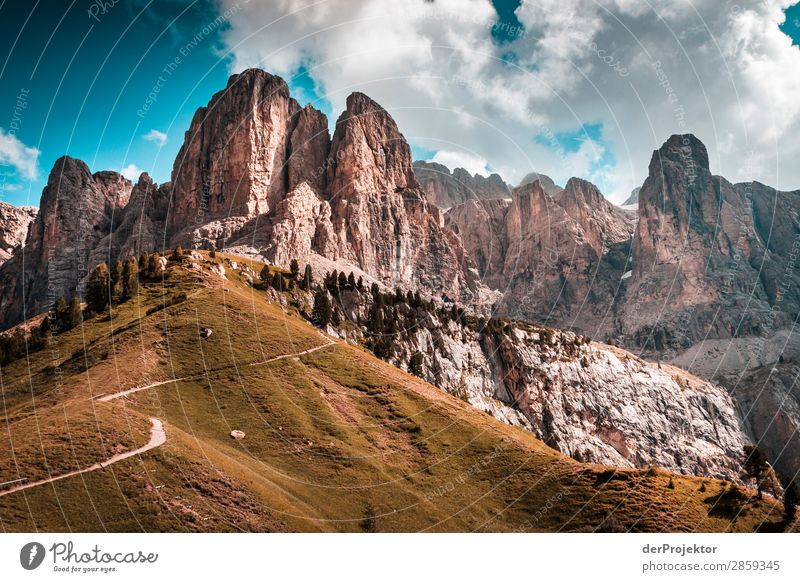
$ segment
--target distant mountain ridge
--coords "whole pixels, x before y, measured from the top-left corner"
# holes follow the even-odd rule
[[[174,166],[171,182],[157,185],[144,173],[135,186],[115,172],[91,173],[85,163],[65,157],[56,162],[23,246],[0,269],[0,317],[5,327],[48,308],[57,297],[80,292],[84,274],[97,263],[173,246],[238,248],[280,265],[312,255],[351,265],[388,287],[404,286],[450,297],[481,311],[493,304],[509,315],[568,328],[631,347],[684,349],[703,338],[756,335],[785,327],[800,308],[800,276],[791,267],[792,243],[800,232],[798,192],[778,192],[758,183],[734,185],[710,173],[706,149],[693,135],[673,136],[653,156],[648,177],[640,191],[637,217],[609,203],[591,183],[574,178],[552,196],[551,180],[537,173],[512,192],[497,174],[486,178],[424,162],[411,163],[410,148],[389,114],[365,94],[352,94],[331,138],[325,116],[311,106],[299,107],[281,78],[253,68],[230,78],[227,87],[196,112]],[[442,216],[441,202],[455,204]]]
[[[428,201],[442,209],[446,209],[463,203],[469,200],[505,199],[511,197],[511,189],[498,174],[494,173],[487,177],[476,174],[472,175],[465,169],[458,167],[451,172],[446,166],[435,162],[414,161],[413,165],[415,177],[426,194]]]
[[[545,192],[551,196],[555,196],[561,192],[563,188],[555,183],[549,176],[536,172],[531,172],[523,177],[518,186],[521,187],[532,183],[538,181]]]

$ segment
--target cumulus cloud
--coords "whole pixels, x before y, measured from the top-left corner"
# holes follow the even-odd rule
[[[668,0],[542,0],[522,3],[515,13],[525,30],[501,45],[491,35],[498,18],[489,0],[396,0],[391,7],[377,0],[359,2],[290,0],[242,5],[236,0],[221,0],[222,9],[239,4],[223,37],[233,56],[233,71],[256,65],[290,79],[303,66],[338,115],[351,91],[362,91],[377,100],[394,116],[407,139],[419,147],[444,153],[470,151],[514,184],[531,169],[546,173],[562,184],[574,173],[593,180],[615,201],[621,201],[645,178],[651,153],[673,133],[695,133],[708,147],[713,171],[734,180],[756,179],[785,189],[800,188],[800,141],[794,139],[800,129],[800,51],[778,28],[792,0],[693,0],[689,4]],[[587,140],[577,151],[565,152],[550,144],[547,136],[576,131],[588,123],[602,126],[602,139]]]
[[[143,170],[142,170],[134,164],[130,164],[120,170],[120,174],[129,180],[134,181],[138,180],[139,176],[142,174]]]
[[[36,148],[27,146],[15,136],[13,132],[7,132],[0,126],[0,164],[12,167],[18,175],[29,180],[36,180],[39,174],[38,161],[41,152]]]
[[[460,167],[465,169],[471,174],[477,174],[487,176],[491,173],[489,170],[487,161],[483,158],[468,153],[443,150],[438,150],[430,161],[436,162],[444,165],[451,169]]]
[[[143,135],[143,139],[154,143],[161,147],[167,143],[168,139],[166,134],[162,132],[152,128],[149,132]]]

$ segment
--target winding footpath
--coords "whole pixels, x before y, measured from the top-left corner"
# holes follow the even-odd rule
[[[219,368],[209,369],[202,373],[156,382],[151,384],[122,391],[116,393],[92,397],[97,401],[104,402],[109,401],[138,392],[175,382],[201,379],[209,373],[223,371],[239,367],[254,367],[264,365],[285,359],[306,355],[328,347],[334,344],[334,342],[326,337],[327,343],[299,352],[277,356],[266,360],[245,364],[233,364]]]
[[[104,468],[110,465],[150,450],[159,446],[166,442],[166,435],[162,421],[154,417],[150,417],[151,425],[150,439],[148,443],[140,448],[115,455],[105,460],[94,464],[88,467],[60,475],[37,481],[21,484],[0,492],[0,497],[19,491],[35,487]]]
[[[167,440],[163,422],[158,418],[150,417],[151,424],[150,439],[148,443],[137,449],[118,454],[90,466],[60,475],[41,480],[17,485],[8,489],[0,491],[0,497],[24,490],[105,468],[113,464],[148,451],[164,444]],[[208,370],[203,373],[161,381],[111,394],[91,398],[101,402],[107,402],[138,392],[150,389],[174,382],[198,379],[203,377],[209,372],[214,372],[239,367],[253,367],[267,364],[285,359],[306,355],[328,347],[336,343],[325,336],[327,343],[295,353],[278,356],[262,361],[241,365],[234,364],[213,370]]]

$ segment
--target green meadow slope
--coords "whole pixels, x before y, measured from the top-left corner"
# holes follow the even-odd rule
[[[674,475],[660,471],[621,470],[576,462],[551,449],[525,431],[507,425],[436,388],[385,363],[359,347],[326,336],[289,308],[284,308],[229,268],[225,280],[208,268],[225,258],[170,263],[163,281],[142,285],[139,297],[114,307],[112,316],[94,317],[75,329],[51,338],[45,348],[2,368],[2,419],[0,423],[0,483],[25,478],[27,483],[77,470],[147,444],[153,417],[164,423],[166,443],[101,469],[6,494],[10,486],[0,486],[0,527],[4,531],[751,531],[778,526],[783,506],[769,497],[757,501],[751,492],[725,482]],[[231,439],[231,430],[245,431],[244,440]],[[151,385],[156,386],[115,397],[117,393]],[[203,338],[204,327],[214,332]]]

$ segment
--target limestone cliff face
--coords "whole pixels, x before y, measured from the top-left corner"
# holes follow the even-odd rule
[[[355,93],[347,99],[347,108],[337,122],[331,148],[332,165],[328,168],[326,196],[331,205],[332,221],[340,258],[350,261],[380,281],[392,286],[401,284],[413,288],[422,287],[470,302],[477,294],[478,278],[470,269],[472,265],[455,236],[442,226],[438,210],[428,204],[416,180],[412,166],[410,149],[391,116],[381,107],[363,94]]]
[[[172,174],[173,200],[168,226],[173,235],[185,234],[199,225],[219,220],[218,238],[223,239],[237,233],[249,219],[272,210],[287,192],[291,133],[298,121],[299,105],[289,95],[288,87],[283,79],[257,69],[252,69],[230,77],[226,88],[213,96],[209,104],[196,112],[175,162]]]
[[[26,239],[29,226],[35,218],[38,209],[31,207],[17,207],[0,201],[0,265],[10,258],[17,248],[22,246]]]
[[[271,221],[268,240],[262,251],[263,255],[269,257],[270,261],[287,267],[293,258],[305,258],[318,249],[323,256],[335,258],[339,251],[333,229],[330,204],[321,198],[308,182],[301,182],[278,204]]]
[[[788,268],[794,242],[800,234],[800,196],[796,193],[780,193],[757,184],[733,185],[723,178],[711,175],[706,148],[693,135],[671,137],[653,156],[649,174],[639,195],[639,220],[633,246],[633,268],[620,316],[623,335],[628,343],[646,345],[653,335],[659,335],[668,347],[685,348],[706,337],[720,338],[768,333],[786,326],[797,309],[800,296],[800,278],[795,269]]]
[[[740,427],[734,403],[725,390],[674,367],[650,364],[623,350],[581,338],[572,333],[514,321],[452,316],[450,307],[434,309],[407,302],[384,302],[383,320],[396,322],[389,353],[381,352],[380,356],[504,421],[530,430],[553,448],[580,460],[624,467],[644,467],[651,464],[682,473],[739,480],[743,446],[750,439]],[[342,320],[352,322],[340,333],[355,340],[362,332],[368,336],[375,306],[368,292],[341,290],[336,304]]]
[[[628,260],[633,225],[623,212],[609,203],[591,183],[573,178],[565,188],[554,196],[548,195],[538,180],[515,189],[511,203],[471,202],[448,210],[446,223],[459,235],[465,247],[479,267],[483,282],[504,294],[498,306],[501,312],[512,316],[569,328],[573,327],[596,336],[614,332],[613,306]]]
[[[767,454],[773,467],[784,477],[791,478],[800,472],[800,395],[797,390],[796,378],[799,371],[796,364],[776,363],[775,365],[747,371],[740,370],[735,379],[730,379],[724,384],[730,387],[744,422],[761,447]]]
[[[288,165],[288,187],[290,191],[305,182],[316,192],[321,193],[326,189],[327,168],[330,164],[329,158],[330,148],[330,137],[327,117],[321,112],[315,109],[309,103],[298,115],[298,121],[291,134],[290,141],[290,155]]]
[[[464,168],[455,168],[452,173],[446,166],[435,162],[415,161],[413,165],[416,178],[425,193],[428,202],[442,209],[447,209],[464,203],[470,200],[486,200],[510,198],[511,192],[508,186],[497,173],[486,177],[477,174],[471,175]]]
[[[629,242],[632,234],[630,221],[624,211],[610,203],[600,192],[594,184],[579,178],[571,178],[564,189],[553,198],[581,228],[587,241],[600,257],[610,248],[623,243]]]
[[[164,251],[167,240],[166,222],[170,199],[170,184],[157,185],[147,173],[142,173],[137,182],[132,188],[129,201],[118,215],[108,235],[101,239],[90,255],[89,265],[93,266],[101,262],[111,264],[117,260],[123,260],[131,256],[137,257],[144,252]]]
[[[504,298],[505,310],[514,315],[523,314],[544,322],[553,314],[557,317],[567,316],[573,302],[580,300],[590,279],[590,269],[597,259],[597,254],[588,242],[582,229],[553,198],[546,194],[538,181],[515,189],[513,202],[507,214],[506,223],[508,247],[503,267],[503,279],[509,283]]]
[[[508,245],[505,221],[511,201],[504,199],[472,200],[452,208],[445,214],[445,225],[458,235],[465,250],[475,263],[482,281],[494,289],[502,288],[501,267],[504,263]]]
[[[132,184],[116,172],[100,172],[93,174],[82,161],[65,156],[56,161],[42,195],[40,209],[28,232],[24,248],[0,267],[0,322],[7,327],[45,310],[60,296],[68,297],[81,289],[83,280],[92,265],[90,258],[100,241],[112,230],[130,196]]]

